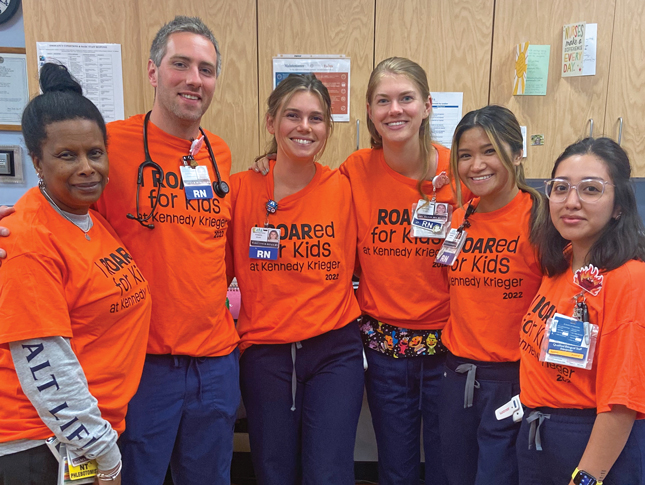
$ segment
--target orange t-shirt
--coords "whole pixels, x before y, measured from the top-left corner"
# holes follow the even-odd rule
[[[642,350],[645,345],[645,263],[632,260],[614,270],[604,274],[603,286],[598,296],[586,295],[590,322],[600,327],[592,369],[588,370],[538,361],[546,322],[555,312],[568,316],[573,315],[574,303],[573,297],[582,291],[574,282],[571,269],[556,277],[545,278],[530,306],[522,323],[520,337],[521,363],[520,370],[521,400],[527,407],[578,408],[597,408],[598,413],[610,411],[613,405],[623,405],[637,412],[639,420],[645,417],[645,355]]]
[[[273,169],[276,163],[272,161],[267,177],[248,170],[231,176],[231,185],[233,218],[228,230],[227,268],[230,276],[236,276],[242,296],[241,308],[237,323],[243,349],[253,344],[273,344],[290,343],[307,339],[344,326],[361,314],[354,295],[351,279],[354,270],[356,247],[356,220],[351,201],[351,191],[348,180],[338,171],[316,163],[316,175],[305,188],[279,201],[277,213],[269,215],[269,225],[280,231],[280,246],[278,259],[273,261],[250,259],[249,254],[251,228],[255,226],[263,227],[266,219],[265,203],[274,198]]]
[[[108,153],[110,161],[110,182],[96,205],[97,209],[109,222],[129,248],[149,282],[155,296],[147,352],[151,354],[167,354],[206,357],[226,355],[233,351],[238,341],[232,318],[225,305],[227,288],[225,264],[226,231],[230,216],[230,195],[222,199],[186,200],[179,168],[182,163],[182,157],[188,154],[191,142],[166,133],[150,122],[148,126],[149,149],[151,157],[164,171],[163,182],[157,171],[150,167],[145,168],[139,199],[140,212],[149,214],[158,189],[162,185],[160,203],[151,221],[155,227],[151,230],[126,217],[128,213],[136,215],[137,177],[139,166],[145,159],[143,143],[143,114],[108,124]],[[223,180],[228,182],[231,164],[230,151],[220,138],[207,132]],[[217,181],[205,144],[195,157],[198,164],[207,166],[212,181]]]
[[[522,318],[540,285],[542,276],[535,250],[529,241],[532,200],[530,194],[520,191],[511,202],[501,209],[487,213],[476,212],[468,218],[471,223],[464,246],[448,273],[451,314],[443,334],[443,342],[454,355],[475,360],[489,362],[514,362],[519,360],[520,355],[517,337]],[[458,209],[453,218],[453,227],[458,227],[464,219],[465,209]],[[473,206],[479,202],[475,198]]]
[[[340,170],[350,178],[353,199],[358,221],[358,255],[361,271],[359,287],[357,296],[362,312],[388,324],[411,329],[442,329],[449,317],[449,295],[444,266],[433,263],[444,240],[411,237],[411,208],[420,198],[416,180],[403,176],[389,167],[385,161],[382,149],[363,149],[354,153],[341,165]],[[437,173],[449,172],[450,151],[443,146],[434,145],[438,153]],[[437,201],[456,205],[453,187],[445,185],[437,191]],[[433,189],[431,182],[424,182],[422,190],[431,197]],[[465,201],[470,198],[470,192],[462,186]]]
[[[0,442],[28,439],[44,439],[52,435],[22,390],[14,366],[8,343],[27,339],[60,336],[70,338],[71,346],[83,369],[91,394],[97,399],[101,414],[119,434],[125,429],[125,416],[128,402],[137,390],[143,367],[152,304],[148,283],[114,231],[98,213],[90,211],[94,223],[88,234],[92,239],[87,241],[82,231],[55,211],[37,189],[33,187],[16,204],[16,212],[2,220],[4,224],[12,233],[4,242],[9,256],[0,269]],[[45,384],[49,375],[44,368],[40,376]]]

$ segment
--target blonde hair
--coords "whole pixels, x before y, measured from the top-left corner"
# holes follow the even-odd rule
[[[426,73],[420,65],[406,58],[396,57],[391,57],[380,62],[372,72],[368,84],[366,96],[366,102],[371,106],[375,92],[382,78],[387,75],[402,75],[408,78],[417,88],[423,100],[427,100],[430,95],[429,87]],[[432,140],[430,122],[430,115],[423,120],[419,129],[419,142],[422,167],[421,174],[417,186],[419,192],[423,198],[428,199],[421,189],[430,168],[430,159],[432,152]],[[371,139],[371,148],[383,148],[383,141],[374,124],[371,120],[368,111],[367,124]]]
[[[324,121],[327,129],[327,138],[322,148],[316,156],[316,160],[320,159],[326,147],[326,143],[333,131],[333,124],[331,108],[331,99],[328,90],[320,80],[313,74],[290,74],[287,78],[280,82],[268,98],[267,105],[266,117],[270,117],[275,121],[279,120],[284,108],[296,93],[301,92],[309,92],[315,95],[318,99],[323,110]],[[264,154],[257,156],[255,162],[265,157],[269,154],[277,153],[277,142],[274,134],[269,142]]]

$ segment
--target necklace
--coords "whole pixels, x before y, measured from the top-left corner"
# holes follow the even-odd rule
[[[73,220],[72,217],[76,215],[67,213],[58,207],[57,205],[46,191],[44,187],[40,187],[40,190],[43,195],[57,212],[63,217],[75,226],[77,227],[84,233],[86,240],[90,241],[91,239],[88,233],[93,226],[93,221],[89,213],[85,215],[87,216],[73,217],[78,220]],[[82,227],[81,224],[85,225],[86,228]]]

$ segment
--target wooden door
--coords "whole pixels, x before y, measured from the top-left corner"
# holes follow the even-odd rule
[[[591,118],[594,122],[594,135],[602,134],[603,130],[610,56],[610,49],[614,19],[615,0],[582,0],[574,2],[566,0],[496,0],[491,82],[490,87],[490,103],[504,105],[515,113],[521,125],[526,125],[529,139],[525,167],[527,176],[531,178],[548,178],[555,160],[567,145],[589,134]],[[581,21],[598,24],[596,76],[571,77],[561,78],[562,48],[562,29],[564,25]],[[547,92],[546,96],[512,96],[516,44],[527,41],[533,44],[551,46]],[[531,146],[530,137],[533,133],[544,135],[544,146]]]
[[[138,3],[130,0],[115,0],[111,2],[94,2],[86,0],[23,0],[25,39],[30,92],[32,96],[39,94],[37,51],[35,42],[121,43],[124,92],[125,117],[143,112],[145,106],[144,99],[145,87],[147,83],[143,69],[148,58],[147,51],[141,51],[140,29]]]
[[[431,91],[464,92],[464,114],[471,110],[485,106],[488,102],[494,6],[494,0],[376,0],[375,64],[386,58],[394,56],[406,57],[420,64],[426,71]]]
[[[627,152],[632,163],[633,176],[645,177],[645,68],[645,3],[641,0],[617,0],[611,55],[611,61],[604,133],[617,141],[620,128],[620,117],[623,121],[622,139],[621,144]]]
[[[256,154],[259,148],[258,130],[256,5],[255,0],[166,0],[152,3],[141,0],[115,0],[111,2],[99,2],[91,0],[25,0],[23,6],[30,84],[30,93],[38,93],[36,50],[36,41],[120,43],[122,47],[125,117],[151,110],[155,93],[147,78],[147,64],[150,46],[154,36],[161,26],[178,15],[199,16],[212,30],[220,45],[223,60],[222,70],[211,106],[203,118],[202,125],[223,138],[230,146],[233,157],[233,172],[247,168],[249,159]]]
[[[247,169],[249,160],[259,150],[257,109],[257,49],[256,4],[255,0],[165,0],[161,2],[149,2],[139,0],[139,7],[141,31],[141,51],[145,53],[146,63],[153,37],[162,25],[178,15],[199,16],[212,31],[219,43],[222,56],[222,69],[210,108],[203,117],[202,126],[224,139],[232,150],[232,173]],[[152,109],[153,89],[147,86],[146,109]]]
[[[373,66],[374,24],[374,0],[330,0],[320,1],[298,0],[258,0],[258,38],[259,92],[260,106],[258,114],[260,121],[260,138],[263,149],[269,139],[264,125],[266,101],[272,90],[272,57],[281,54],[323,54],[344,55],[351,58],[350,97],[350,123],[335,123],[334,133],[320,162],[333,168],[338,167],[356,148],[356,120],[360,120],[361,132],[361,147],[369,146],[369,139],[365,125],[366,112],[364,98],[368,79]]]

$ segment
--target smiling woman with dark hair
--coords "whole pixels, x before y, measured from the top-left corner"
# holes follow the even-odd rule
[[[631,168],[627,155],[617,143],[607,138],[587,138],[568,147],[555,163],[551,179],[546,184],[550,216],[540,224],[536,241],[545,278],[524,319],[521,336],[520,398],[526,408],[517,446],[521,484],[529,485],[549,483],[598,484],[644,484],[645,450],[645,362],[642,351],[645,341],[645,230],[637,211],[635,196],[630,181]]]
[[[105,123],[100,113],[63,66],[45,64],[41,70],[40,81],[43,94],[33,99],[25,108],[22,121],[23,135],[39,179],[39,186],[28,191],[16,204],[16,212],[2,221],[12,233],[5,242],[9,256],[0,269],[0,484],[54,484],[57,480],[59,465],[44,441],[52,436],[65,445],[71,457],[96,460],[98,482],[120,483],[121,456],[116,443],[118,435],[124,430],[127,404],[137,388],[142,371],[150,317],[151,301],[147,282],[113,230],[101,216],[89,209],[102,193],[108,179]]]

